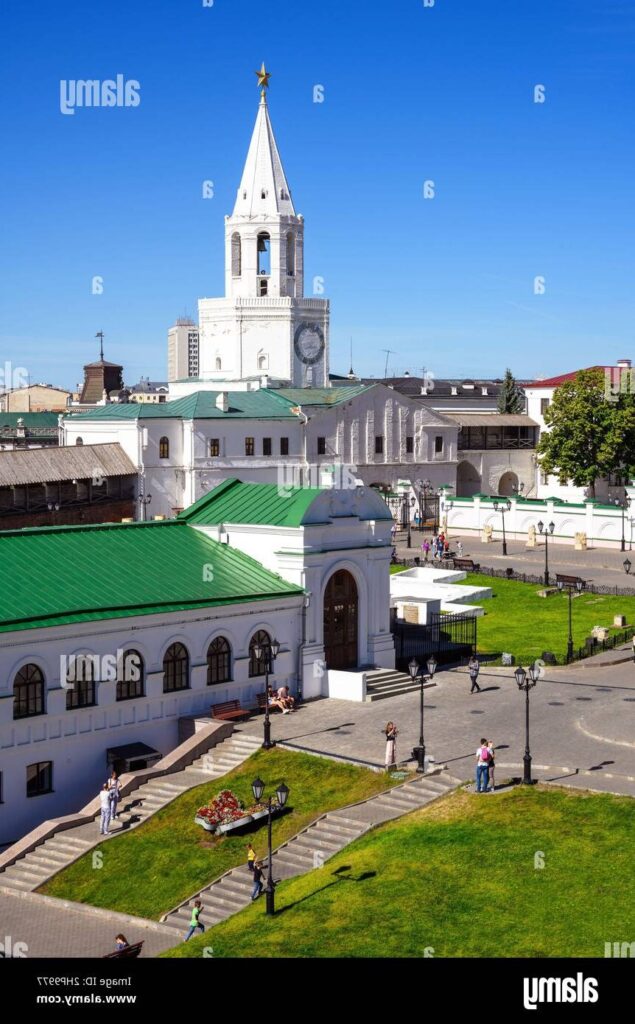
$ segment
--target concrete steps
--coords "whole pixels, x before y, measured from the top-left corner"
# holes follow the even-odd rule
[[[433,776],[422,776],[369,799],[356,806],[330,812],[310,825],[273,852],[273,876],[275,881],[300,875],[319,867],[327,860],[378,823],[407,814],[424,806],[460,785],[462,781],[444,773],[438,773]],[[251,900],[252,878],[246,866],[233,870],[163,917],[162,922],[183,932],[187,932],[194,898],[200,898],[203,904],[202,923],[209,927],[246,907]],[[266,884],[267,864],[263,862],[264,883]]]
[[[387,669],[379,669],[366,672],[366,702],[371,702],[395,696],[420,690],[420,680],[413,681],[408,674],[397,670]],[[425,686],[433,685],[429,683]]]
[[[119,802],[118,815],[111,827],[112,836],[137,826],[185,792],[208,779],[220,778],[252,755],[261,745],[260,738],[234,733],[181,772],[149,781]],[[99,835],[98,824],[101,816],[95,815],[95,838],[87,839],[72,834],[79,829],[63,831],[50,838],[0,873],[0,885],[24,891],[33,891],[105,838]],[[230,900],[221,905],[230,912],[235,903]],[[84,832],[90,826],[78,826]]]

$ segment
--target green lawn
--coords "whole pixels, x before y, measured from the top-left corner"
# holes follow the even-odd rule
[[[267,919],[262,900],[202,935],[163,954],[168,957],[200,957],[206,947],[213,957],[443,957],[604,956],[604,942],[631,939],[635,930],[635,863],[632,856],[632,799],[548,789],[521,787],[495,797],[479,797],[460,791],[433,806],[383,826],[359,840],[309,874],[280,884],[277,890],[277,915]]]
[[[290,789],[289,813],[273,822],[273,841],[276,846],[296,833],[322,812],[363,799],[395,784],[389,776],[350,765],[337,763],[309,755],[275,749],[269,752],[259,751],[232,772],[215,781],[208,782],[184,794],[135,830],[99,845],[39,889],[41,893],[145,917],[156,919],[221,874],[244,860],[246,842],[251,839],[258,855],[266,855],[266,823],[246,836],[213,838],[193,821],[197,809],[223,789],[230,788],[247,804],[252,803],[251,783],[258,775],[265,781],[268,793],[284,780]],[[93,850],[102,852],[103,868],[93,868]]]
[[[565,663],[568,633],[568,595],[564,593],[545,598],[538,597],[541,586],[470,573],[465,581],[466,584],[492,587],[493,599],[480,602],[486,614],[477,620],[477,644],[479,653],[499,656],[504,651],[514,654],[517,662],[528,663],[541,656],[543,651],[552,651],[560,663]],[[629,624],[635,622],[635,598],[597,595],[590,593],[584,593],[572,599],[572,623],[575,648],[581,647],[595,625],[608,626],[614,632],[612,625],[614,614],[624,614]]]

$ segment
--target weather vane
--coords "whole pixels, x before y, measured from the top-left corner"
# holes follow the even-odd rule
[[[255,72],[258,78],[258,87],[262,89],[262,96],[266,98],[266,91],[269,87],[269,79],[272,75],[266,71],[264,60],[261,69]]]

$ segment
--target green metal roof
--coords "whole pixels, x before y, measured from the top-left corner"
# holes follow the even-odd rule
[[[352,386],[321,388],[279,388],[276,393],[288,400],[294,405],[299,405],[303,407],[314,406],[330,406],[339,404],[350,400],[357,395],[367,391],[375,385],[360,385]]]
[[[68,417],[66,419],[86,421],[90,420],[153,419],[218,419],[229,418],[296,419],[296,414],[291,411],[295,403],[281,396],[279,391],[271,389],[260,389],[253,391],[228,391],[228,411],[224,412],[216,407],[216,401],[219,394],[223,393],[221,388],[218,392],[200,391],[179,399],[163,403],[113,403],[88,412]]]
[[[228,391],[228,412],[223,412],[216,407],[217,396],[223,392],[222,387],[215,391],[199,391],[185,397],[164,403],[114,403],[82,413],[74,414],[64,417],[70,420],[168,419],[173,418],[192,419],[241,418],[258,419],[294,419],[297,414],[291,410],[298,406],[307,407],[323,406],[329,407],[343,403],[368,390],[373,386],[360,385],[337,388],[261,388],[251,391]]]
[[[251,602],[303,593],[302,589],[266,569],[248,555],[213,540],[178,519],[162,522],[42,528],[0,532],[0,632],[88,621]]]
[[[276,484],[268,484],[244,482],[230,477],[180,514],[178,518],[191,524],[212,525],[223,523],[301,527],[308,510],[316,498],[324,492],[318,488],[284,488]]]
[[[59,412],[0,412],[0,430],[3,426],[16,427],[19,419],[23,421],[25,427],[32,429],[36,427],[57,427]]]

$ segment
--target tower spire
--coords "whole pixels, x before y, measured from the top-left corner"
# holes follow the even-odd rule
[[[270,120],[266,96],[271,74],[267,71],[263,62],[261,70],[256,72],[261,93],[260,102],[234,209],[233,216],[245,216],[251,219],[266,216],[296,216],[289,188]]]

